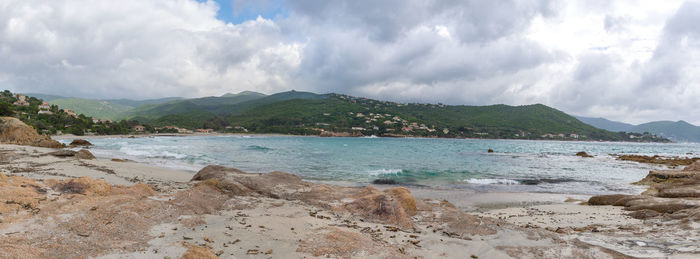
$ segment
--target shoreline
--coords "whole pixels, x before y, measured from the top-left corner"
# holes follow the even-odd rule
[[[622,207],[581,205],[591,196],[566,194],[489,192],[483,193],[445,191],[407,187],[419,213],[409,219],[415,222],[410,229],[401,221],[384,221],[366,214],[366,206],[374,206],[371,200],[354,212],[344,212],[349,205],[364,198],[345,198],[323,205],[324,194],[315,194],[311,200],[282,198],[292,190],[289,184],[302,184],[304,189],[315,188],[322,193],[331,189],[341,193],[370,191],[376,195],[391,193],[404,187],[376,185],[369,187],[346,187],[290,181],[286,176],[270,182],[259,182],[251,186],[275,185],[258,193],[281,192],[273,195],[239,194],[231,196],[206,186],[210,182],[222,188],[219,184],[228,181],[225,175],[201,182],[191,181],[195,174],[128,161],[123,162],[106,159],[81,159],[56,157],[49,154],[53,149],[0,144],[0,171],[8,177],[26,177],[36,182],[11,188],[46,186],[49,199],[40,203],[38,213],[3,214],[0,223],[0,236],[6,237],[0,243],[29,246],[20,250],[10,250],[9,254],[26,255],[39,247],[51,247],[54,241],[41,241],[44,236],[64,235],[66,249],[104,258],[129,257],[133,258],[180,257],[198,251],[215,257],[248,257],[258,254],[274,258],[371,257],[390,257],[461,258],[472,254],[481,258],[506,258],[539,257],[544,254],[562,258],[607,258],[689,256],[700,254],[700,248],[688,247],[692,240],[678,240],[680,233],[663,221],[632,219]],[[103,228],[100,219],[121,211],[159,210],[164,202],[170,207],[187,206],[176,218],[166,217],[174,211],[147,212],[119,214],[132,220],[112,223],[131,235],[110,237],[120,244],[129,239],[132,244],[100,251],[101,246],[110,246],[95,229],[112,233],[114,227]],[[107,195],[58,193],[54,181],[76,181],[85,176],[104,181],[120,190],[116,196]],[[276,174],[249,174],[246,178],[263,180]],[[670,239],[675,243],[657,247],[646,245]],[[672,229],[659,232],[658,223]],[[101,245],[92,247],[77,245],[84,242]],[[144,197],[139,188],[152,189]],[[392,231],[392,226],[399,226],[397,233]],[[403,196],[390,196],[401,201]],[[313,244],[302,240],[317,240]],[[0,255],[9,251],[0,250]]]
[[[208,136],[259,136],[282,137],[307,137],[330,138],[375,138],[398,139],[443,139],[466,140],[501,140],[524,141],[542,141],[561,142],[606,143],[624,143],[628,144],[632,143],[649,144],[696,144],[698,143],[678,142],[647,142],[625,141],[586,140],[543,139],[518,139],[496,138],[478,138],[456,137],[419,136],[377,136],[373,135],[369,136],[332,136],[310,135],[301,135],[272,133],[147,133],[143,134],[127,134],[105,135],[89,135],[79,136],[71,134],[50,135],[51,138],[57,140],[88,138],[142,138],[163,136],[168,137]]]

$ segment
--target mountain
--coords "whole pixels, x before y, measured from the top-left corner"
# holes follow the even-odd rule
[[[53,95],[46,94],[30,93],[23,94],[27,96],[33,97],[44,100],[44,101],[48,102],[52,100],[66,98],[68,97]]]
[[[133,107],[111,102],[99,100],[76,98],[60,98],[48,101],[49,104],[57,105],[62,109],[70,109],[79,114],[84,114],[88,116],[103,119],[115,120],[119,118],[119,114],[133,108]]]
[[[151,99],[142,100],[122,99],[111,99],[103,100],[110,103],[120,104],[121,105],[133,107],[138,107],[144,105],[155,105],[164,103],[177,100],[181,100],[185,98],[177,97],[167,97],[169,98]]]
[[[633,127],[628,131],[635,132],[649,132],[672,140],[678,142],[700,142],[700,127],[691,124],[681,120],[676,122],[670,121],[658,121],[641,124]]]
[[[411,103],[405,104],[337,94],[318,94],[294,90],[270,95],[247,91],[240,93],[190,99],[172,98],[139,101],[127,100],[91,100],[75,98],[62,98],[51,100],[63,108],[72,107],[77,112],[96,117],[124,119],[156,127],[175,126],[191,129],[210,128],[220,132],[243,132],[312,135],[360,135],[489,138],[523,139],[588,140],[626,141],[668,141],[649,134],[614,132],[594,127],[578,119],[556,109],[540,104],[517,106],[502,105],[476,106]],[[599,118],[594,120],[618,127],[626,126]]]
[[[624,132],[631,131],[629,130],[636,126],[634,125],[621,122],[613,121],[603,118],[595,118],[579,116],[574,116],[579,120],[585,123],[593,126],[597,128],[603,129],[615,132],[626,131]]]
[[[238,109],[230,113],[221,120],[222,124],[209,123],[214,126],[232,126],[241,127],[253,132],[267,133],[316,134],[322,129],[329,132],[360,132],[365,135],[394,135],[493,138],[548,139],[632,140],[627,134],[615,133],[590,126],[558,110],[540,104],[521,106],[495,105],[485,106],[450,106],[431,104],[403,104],[335,94],[329,94],[306,99],[290,98],[274,102],[264,102],[264,98],[247,103],[240,104]],[[642,136],[638,134],[639,138],[649,141],[661,140],[650,136]]]
[[[219,97],[230,97],[243,96],[243,95],[250,96],[263,97],[266,95],[261,93],[250,91],[244,91],[237,94],[229,93],[227,93]]]
[[[103,119],[117,120],[122,119],[125,112],[140,106],[147,105],[155,105],[171,101],[184,99],[179,97],[164,98],[158,99],[139,100],[123,99],[112,99],[102,100],[78,98],[41,94],[27,94],[25,95],[41,99],[53,105],[58,105],[60,109],[69,109],[74,111],[79,114],[84,114],[87,116]]]
[[[643,133],[645,132],[664,137],[677,142],[696,142],[700,143],[700,127],[691,124],[681,120],[676,122],[670,121],[658,121],[646,123],[638,125],[634,125],[621,122],[613,121],[602,118],[593,118],[578,116],[575,117],[583,122],[598,128],[616,132],[626,132]]]

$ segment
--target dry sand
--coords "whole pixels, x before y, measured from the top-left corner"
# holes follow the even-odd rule
[[[416,224],[411,228],[397,228],[393,225],[364,219],[351,213],[341,212],[299,200],[291,200],[255,195],[212,196],[206,187],[190,182],[193,173],[154,167],[134,162],[117,162],[106,159],[82,160],[48,155],[53,149],[8,145],[0,145],[0,173],[10,176],[24,176],[37,181],[28,185],[45,192],[36,192],[42,197],[36,205],[20,207],[12,214],[0,214],[0,258],[39,258],[48,254],[55,259],[67,254],[72,257],[121,258],[204,258],[217,255],[222,258],[458,258],[596,258],[659,257],[691,258],[700,256],[700,223],[690,222],[679,228],[676,221],[640,220],[629,217],[621,207],[578,205],[588,196],[549,194],[515,193],[461,193],[448,191],[419,189],[411,190],[417,198],[433,198],[425,203],[443,204],[438,200],[445,198],[490,226],[495,232],[456,236],[447,230],[451,227],[470,229],[477,226],[463,226],[431,221],[449,209],[421,212],[410,218]],[[93,196],[61,193],[49,179],[64,181],[84,176],[126,187],[113,187],[119,195]],[[103,230],[122,237],[101,236],[96,230]],[[146,184],[156,192],[140,191]],[[17,189],[28,188],[26,184],[16,184]],[[146,229],[128,229],[131,225]],[[351,202],[344,199],[335,203]],[[37,213],[31,208],[42,208]]]

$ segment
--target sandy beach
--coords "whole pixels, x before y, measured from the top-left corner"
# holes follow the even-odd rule
[[[342,187],[304,182],[284,173],[239,175],[234,169],[206,168],[198,173],[209,179],[192,181],[194,173],[154,167],[134,162],[106,159],[82,159],[50,155],[55,149],[0,144],[1,164],[5,208],[2,212],[0,258],[22,257],[171,258],[308,258],[321,257],[346,258],[527,258],[556,257],[561,258],[694,257],[700,252],[697,220],[686,224],[660,219],[641,220],[630,217],[623,207],[583,205],[589,196],[533,193],[463,193],[415,188],[410,190],[397,186]],[[18,201],[10,195],[24,192],[30,201]],[[108,187],[110,192],[99,191]]]

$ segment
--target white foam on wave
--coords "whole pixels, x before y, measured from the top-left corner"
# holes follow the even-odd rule
[[[377,170],[372,170],[368,171],[368,173],[370,176],[389,175],[393,175],[398,174],[403,172],[403,170],[401,169],[379,169]]]
[[[170,151],[164,150],[160,150],[156,148],[141,146],[137,148],[128,146],[122,146],[118,151],[129,156],[149,158],[158,158],[156,157],[166,158],[183,159],[188,156],[184,154],[175,153]]]
[[[471,179],[463,180],[467,182],[467,183],[481,185],[516,185],[520,184],[518,181],[509,179],[500,179],[480,178],[473,178]]]

